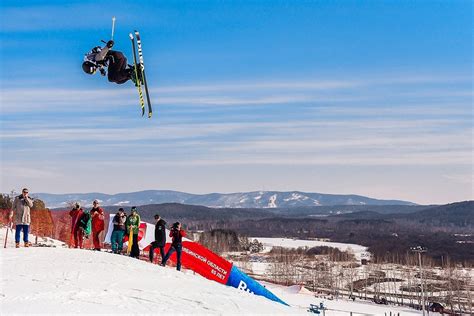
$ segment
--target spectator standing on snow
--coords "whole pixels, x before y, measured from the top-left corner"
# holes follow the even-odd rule
[[[111,237],[111,244],[112,252],[118,254],[122,253],[123,243],[123,238],[125,234],[126,230],[126,225],[125,225],[127,218],[125,213],[124,212],[123,208],[119,208],[118,212],[116,214],[113,219],[113,229]]]
[[[15,218],[14,220],[16,225],[15,240],[16,248],[20,248],[20,235],[23,230],[23,239],[25,248],[30,246],[28,239],[29,229],[31,222],[31,209],[33,206],[33,200],[29,197],[29,193],[27,188],[22,188],[22,194],[14,198],[12,209],[9,215],[9,220],[12,221],[13,220],[13,216],[15,213]]]
[[[139,259],[140,249],[139,251],[138,241],[138,237],[140,221],[140,217],[138,214],[137,208],[132,206],[131,211],[131,215],[129,215],[126,222],[127,232],[130,237],[130,232],[132,232],[132,240],[128,240],[132,245],[130,256]]]
[[[81,214],[78,215],[78,218],[75,227],[74,234],[74,238],[75,248],[78,248],[83,249],[83,240],[89,236],[90,232],[90,227],[91,217],[89,211],[85,210],[83,210]]]
[[[93,203],[93,207],[90,212],[92,220],[92,233],[94,249],[100,251],[101,249],[101,245],[99,237],[100,233],[104,230],[105,226],[104,221],[105,217],[104,216],[104,212],[102,208],[100,208],[98,200],[94,200]]]
[[[172,254],[176,251],[177,255],[177,264],[176,266],[178,271],[182,270],[181,269],[181,264],[182,242],[182,238],[186,236],[186,232],[182,229],[181,224],[182,223],[177,222],[175,223],[174,223],[170,231],[170,232],[169,236],[172,237],[172,243],[170,248],[165,256],[162,261],[162,266],[165,266],[167,261]]]
[[[162,261],[164,257],[164,249],[166,242],[166,223],[167,222],[162,219],[161,219],[160,215],[156,214],[154,217],[155,221],[155,241],[151,243],[151,246],[149,252],[149,256],[150,262],[154,263],[153,262],[154,252],[156,248],[159,248]]]
[[[74,241],[74,247],[77,248],[78,246],[76,239],[77,240],[75,233],[77,230],[76,228],[78,220],[83,213],[83,211],[81,207],[79,202],[75,202],[73,209],[68,213],[71,217],[71,230],[70,247],[72,247]]]

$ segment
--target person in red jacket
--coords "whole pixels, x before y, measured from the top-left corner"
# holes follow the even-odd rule
[[[182,242],[182,238],[186,236],[186,232],[182,229],[181,224],[182,223],[177,222],[175,223],[174,223],[170,231],[170,232],[169,236],[172,237],[172,242],[171,246],[162,261],[162,266],[165,266],[167,261],[172,254],[176,251],[177,255],[177,264],[176,266],[178,271],[182,270],[181,269],[181,264]]]
[[[83,212],[79,202],[76,202],[73,209],[68,213],[71,217],[71,234],[69,246],[73,248],[73,240],[74,242],[74,247],[78,249],[78,241],[77,230],[76,228],[78,220],[81,216]]]
[[[92,220],[92,235],[93,239],[94,249],[100,251],[101,249],[101,244],[99,238],[99,234],[104,230],[105,226],[104,220],[105,218],[103,209],[99,207],[99,202],[98,200],[94,200],[93,204],[93,208],[91,209],[90,213]]]

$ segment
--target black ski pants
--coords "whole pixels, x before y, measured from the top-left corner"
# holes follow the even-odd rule
[[[150,262],[154,263],[153,262],[155,249],[158,248],[159,248],[161,257],[163,259],[165,256],[164,249],[164,245],[157,245],[159,244],[155,241],[156,242],[152,242],[149,251],[149,256]]]
[[[129,80],[130,78],[129,70],[127,68],[127,60],[123,53],[116,51],[112,50],[107,53],[109,59],[108,74],[108,80],[118,84],[122,84]]]
[[[177,245],[172,244],[162,261],[162,266],[165,266],[167,261],[174,252],[176,251],[177,255],[177,262],[176,266],[178,271],[182,270],[181,269],[181,260],[182,248],[182,244],[175,244]]]
[[[130,257],[133,257],[139,259],[140,251],[138,243],[138,234],[133,234],[133,238],[131,250]]]

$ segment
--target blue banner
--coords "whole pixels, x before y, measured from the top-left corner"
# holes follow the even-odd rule
[[[234,266],[233,265],[226,285],[234,287],[238,289],[246,291],[253,294],[263,296],[269,299],[280,303],[289,306],[289,305],[280,299],[258,282],[254,280]]]

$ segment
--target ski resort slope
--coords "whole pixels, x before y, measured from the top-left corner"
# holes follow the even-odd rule
[[[1,282],[0,305],[1,315],[30,313],[53,314],[167,314],[278,314],[283,315],[304,313],[301,309],[288,307],[259,296],[212,282],[199,276],[152,264],[125,256],[87,250],[60,248],[35,247],[31,248],[1,248]]]
[[[14,248],[13,236],[9,233],[7,248],[3,248],[6,230],[0,229],[0,315],[25,314],[114,314],[141,315],[145,314],[164,315],[308,315],[306,311],[309,304],[325,303],[327,316],[348,316],[352,310],[355,315],[382,315],[391,312],[405,316],[414,315],[421,315],[421,312],[402,307],[376,305],[368,302],[343,300],[328,300],[314,297],[313,293],[299,286],[281,286],[265,282],[264,285],[292,306],[289,307],[249,293],[208,280],[189,271],[179,272],[171,267],[163,267],[128,257],[104,252],[64,248],[63,243],[48,239],[39,239],[40,243],[55,247]]]

